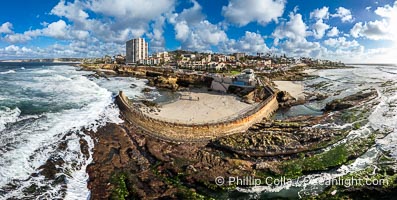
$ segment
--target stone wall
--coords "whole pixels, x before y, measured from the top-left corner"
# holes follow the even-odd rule
[[[205,141],[224,136],[245,131],[254,124],[259,122],[264,118],[270,117],[278,108],[278,104],[276,96],[272,90],[268,90],[271,94],[268,98],[252,110],[246,113],[245,114],[229,120],[212,123],[202,124],[190,124],[174,123],[152,118],[146,114],[145,114],[132,104],[128,98],[121,91],[115,100],[121,111],[121,113],[127,121],[134,124],[145,132],[158,138],[178,142],[194,142]]]

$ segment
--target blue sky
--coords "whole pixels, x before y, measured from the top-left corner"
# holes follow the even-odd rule
[[[364,0],[359,1],[355,0],[231,0],[119,0],[38,0],[34,1],[14,0],[12,1],[2,1],[0,9],[0,59],[71,57],[99,57],[105,55],[123,54],[125,50],[125,41],[135,37],[143,37],[148,41],[151,52],[180,49],[198,51],[228,53],[241,52],[252,54],[259,52],[290,55],[295,57],[306,56],[324,59],[339,60],[346,62],[374,62],[397,63],[396,56],[397,0],[380,0],[376,1]]]

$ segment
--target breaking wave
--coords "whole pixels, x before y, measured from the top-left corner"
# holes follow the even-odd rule
[[[7,74],[16,73],[16,71],[14,70],[7,70],[9,71],[1,72],[0,73],[0,74],[4,75],[2,74]]]

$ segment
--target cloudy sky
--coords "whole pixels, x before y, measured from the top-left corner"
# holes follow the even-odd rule
[[[393,0],[270,0],[67,0],[10,0],[1,2],[0,11],[0,59],[72,57],[97,57],[105,55],[125,54],[125,41],[137,37],[144,37],[149,43],[150,52],[180,49],[199,51],[228,53],[243,52],[254,54],[258,52],[284,54],[297,57],[304,56],[348,62],[391,63],[397,63],[397,1]]]

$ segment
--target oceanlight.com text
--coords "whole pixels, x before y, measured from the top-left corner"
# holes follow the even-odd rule
[[[341,177],[330,179],[323,181],[316,181],[309,177],[301,177],[297,179],[291,179],[284,177],[279,177],[275,178],[273,177],[259,178],[250,176],[238,177],[227,177],[217,176],[214,181],[219,186],[229,186],[233,185],[240,186],[258,186],[262,185],[267,186],[287,186],[285,185],[298,186],[308,184],[312,184],[328,186],[333,186],[331,185],[348,187],[357,186],[375,186],[388,185],[390,180],[386,179],[362,178],[341,178]]]

